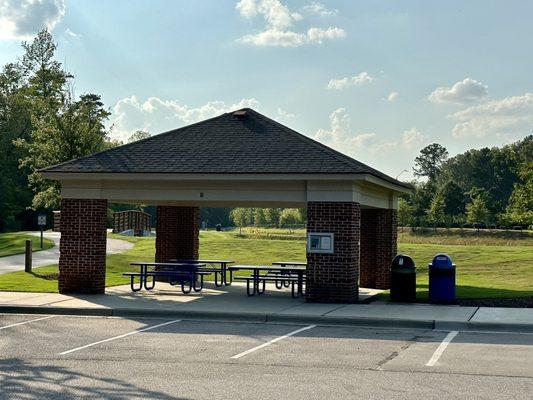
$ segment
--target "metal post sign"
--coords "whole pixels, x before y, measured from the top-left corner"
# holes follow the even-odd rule
[[[44,227],[46,224],[46,215],[44,214],[39,214],[38,217],[38,224],[40,227],[40,248],[43,249],[43,231]]]
[[[39,214],[38,217],[38,225],[41,226],[45,226],[46,224],[46,215],[44,214]]]

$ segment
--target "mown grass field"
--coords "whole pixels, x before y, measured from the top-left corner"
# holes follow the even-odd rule
[[[437,252],[447,252],[457,265],[457,295],[461,298],[493,298],[533,296],[533,245],[531,235],[526,234],[516,237],[488,237],[478,240],[481,244],[463,244],[464,237],[449,234],[405,232],[399,236],[399,251],[410,255],[417,263],[417,282],[418,298],[427,297],[428,283],[428,273],[427,264]],[[288,238],[288,230],[244,230],[241,236],[238,231],[222,232],[200,232],[200,258],[211,258],[230,259],[245,264],[269,264],[274,261],[286,260],[305,261],[305,244],[303,231],[293,231]],[[128,283],[121,273],[130,270],[129,263],[138,260],[152,260],[155,252],[153,238],[115,237],[136,243],[133,249],[121,254],[108,255],[106,284],[110,286]],[[32,275],[21,272],[0,275],[0,290],[53,292],[57,291],[57,266],[36,268]]]
[[[25,241],[29,239],[32,240],[33,251],[40,251],[40,238],[23,232],[13,232],[11,233],[0,233],[0,257],[3,257],[17,254],[21,254],[25,252]],[[43,239],[43,249],[47,249],[53,247],[54,243],[48,239]]]

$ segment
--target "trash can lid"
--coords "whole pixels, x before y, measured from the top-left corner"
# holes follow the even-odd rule
[[[405,269],[416,268],[415,262],[414,261],[409,255],[403,254],[398,254],[393,260],[391,266],[392,269],[399,268]]]
[[[440,253],[435,255],[433,259],[431,264],[433,267],[444,268],[452,268],[454,265],[449,255],[448,255],[444,253]]]

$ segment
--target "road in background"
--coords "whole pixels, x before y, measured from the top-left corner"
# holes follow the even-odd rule
[[[44,238],[51,239],[54,243],[54,247],[46,250],[38,251],[34,251],[32,255],[33,267],[47,266],[59,263],[59,249],[60,233],[48,231],[44,233]],[[23,254],[14,255],[5,257],[0,257],[0,274],[24,270],[25,260],[25,255]],[[119,253],[133,248],[134,244],[130,242],[123,240],[107,238],[107,254]],[[31,235],[40,236],[40,232],[29,232]]]

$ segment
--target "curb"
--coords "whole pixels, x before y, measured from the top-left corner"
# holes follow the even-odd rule
[[[0,313],[64,315],[72,316],[143,317],[159,318],[157,317],[179,318],[193,320],[204,320],[234,322],[248,322],[294,324],[303,325],[307,324],[327,326],[350,326],[401,329],[417,329],[432,330],[498,333],[533,333],[533,324],[513,323],[497,323],[428,320],[413,320],[392,318],[308,316],[297,314],[238,313],[180,310],[157,310],[113,308],[84,308],[49,306],[18,306],[0,305]]]
[[[294,315],[288,314],[284,315],[276,314],[267,315],[267,322],[292,323],[324,325],[351,326],[387,328],[434,329],[434,320],[410,320],[390,318],[356,317],[330,317],[326,316],[316,317],[311,317],[299,315]]]
[[[451,330],[467,332],[483,332],[506,333],[529,333],[533,334],[533,324],[513,323],[482,322],[476,322],[472,321],[466,322],[442,321],[435,321],[435,325],[434,329],[436,330],[453,331]]]

